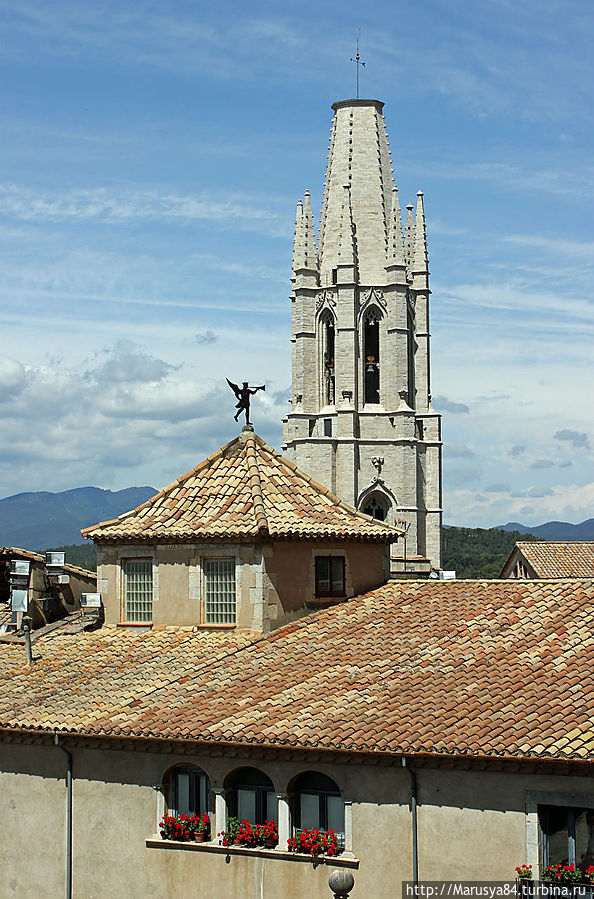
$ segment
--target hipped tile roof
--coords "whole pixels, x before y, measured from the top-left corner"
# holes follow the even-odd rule
[[[243,645],[188,631],[155,632],[140,636],[110,629],[71,637],[43,637],[34,644],[36,666],[27,668],[22,647],[0,646],[0,727],[60,730],[81,734],[267,745],[333,751],[594,760],[594,580],[538,581],[394,581],[368,594],[311,615]]]
[[[395,542],[401,534],[400,530],[356,511],[298,469],[251,431],[245,432],[140,506],[114,520],[83,529],[81,533],[97,542],[147,541],[152,542],[174,541],[178,542],[229,539],[252,539],[257,536],[284,539],[320,539]]]
[[[517,542],[511,554],[502,571],[508,569],[518,551],[529,564],[538,578],[594,577],[594,542],[549,541],[543,542],[531,542]]]

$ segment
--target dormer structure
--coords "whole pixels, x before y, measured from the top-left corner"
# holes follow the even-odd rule
[[[355,99],[335,102],[317,247],[309,191],[297,206],[292,277],[292,409],[284,421],[283,448],[288,458],[354,507],[389,523],[406,522],[408,529],[406,548],[402,540],[393,547],[393,568],[411,570],[426,571],[441,564],[441,416],[432,408],[430,388],[429,275],[423,193],[418,191],[415,206],[407,206],[404,230],[398,192],[394,182],[382,101]]]

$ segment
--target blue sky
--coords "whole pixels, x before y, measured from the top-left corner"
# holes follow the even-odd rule
[[[236,434],[232,398],[223,377],[268,384],[253,406],[256,429],[277,448],[290,391],[289,278],[295,203],[307,187],[319,212],[333,101],[354,95],[353,51],[357,25],[361,24],[362,95],[384,100],[396,178],[404,204],[425,191],[431,274],[434,405],[444,414],[444,519],[449,523],[488,527],[513,519],[532,525],[555,517],[576,522],[594,515],[592,392],[594,381],[593,67],[594,19],[590,0],[422,0],[413,6],[372,0],[355,13],[339,2],[92,2],[0,2],[0,315],[3,351],[0,357],[0,497],[27,490],[59,490],[89,484],[117,489],[132,485],[163,486]]]

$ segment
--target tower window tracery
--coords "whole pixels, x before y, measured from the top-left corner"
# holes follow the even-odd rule
[[[381,315],[375,307],[367,311],[363,320],[363,369],[364,403],[378,404],[380,400],[380,327]]]
[[[321,352],[322,363],[321,382],[321,389],[322,405],[334,405],[335,401],[335,330],[333,317],[330,312],[326,312],[320,320]]]

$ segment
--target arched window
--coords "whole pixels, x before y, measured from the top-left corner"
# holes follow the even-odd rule
[[[257,769],[250,767],[242,767],[235,772],[225,781],[225,786],[230,792],[228,799],[228,806],[230,814],[240,820],[247,819],[252,825],[262,824],[267,820],[278,821],[278,800],[275,794],[273,784],[265,774]]]
[[[388,498],[382,492],[374,492],[365,498],[361,506],[361,512],[381,521],[386,521],[391,508],[391,504]]]
[[[334,405],[335,401],[335,329],[334,320],[331,313],[327,311],[322,316],[319,324],[320,332],[321,364],[321,405]]]
[[[363,375],[364,403],[380,404],[380,326],[381,316],[377,309],[371,308],[366,313],[363,320]]]
[[[292,791],[294,796],[294,822],[296,830],[309,830],[317,827],[320,831],[334,830],[340,847],[344,849],[344,803],[337,785],[332,779],[321,773],[313,771],[300,774],[294,782]]]
[[[176,815],[186,814],[191,816],[209,813],[209,798],[210,790],[208,778],[200,768],[177,766],[168,772],[166,780],[169,810],[171,814]]]

